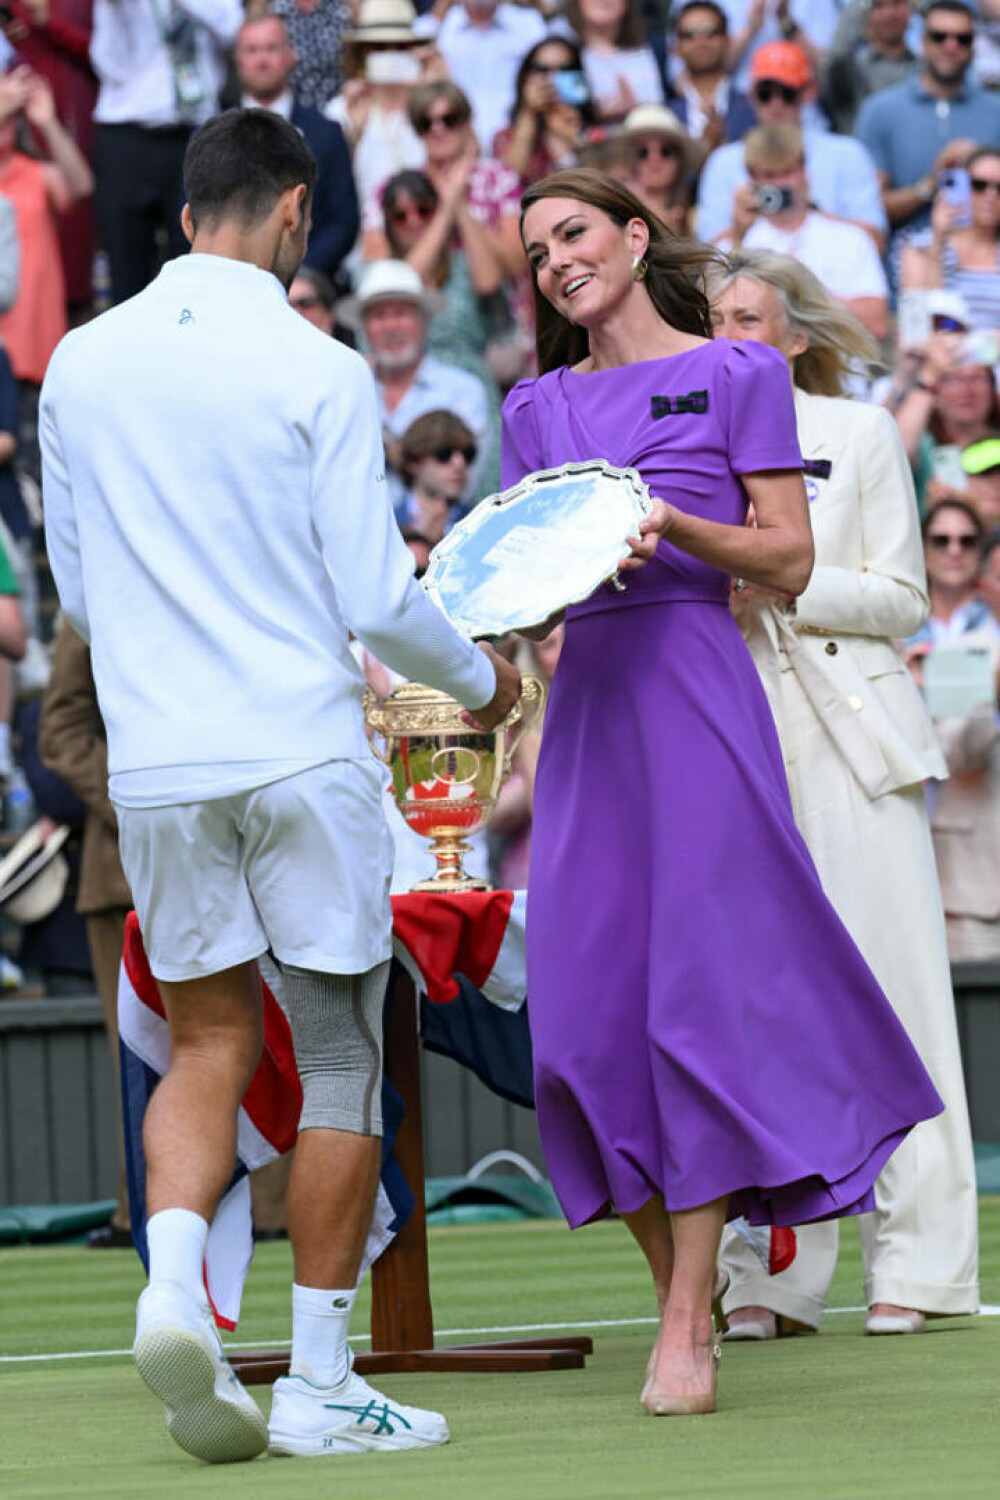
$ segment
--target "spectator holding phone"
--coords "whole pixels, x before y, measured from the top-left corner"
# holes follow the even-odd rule
[[[560,35],[541,40],[525,54],[518,70],[510,122],[494,136],[492,151],[494,157],[516,172],[524,187],[556,170],[575,165],[580,140],[597,119],[578,44]]]
[[[876,162],[882,186],[884,208],[892,229],[923,229],[927,224],[940,173],[964,163],[976,145],[1000,147],[1000,97],[978,85],[970,74],[976,37],[977,6],[974,0],[932,0],[925,13],[921,69],[903,82],[869,97],[861,107],[854,132]]]
[[[963,167],[951,168],[941,174],[931,213],[931,240],[925,247],[912,242],[904,247],[901,264],[901,284],[903,288],[943,288],[958,293],[966,303],[972,328],[1000,331],[1000,148],[982,147],[971,154]]]
[[[566,0],[565,18],[581,42],[584,66],[599,118],[606,123],[619,123],[640,103],[664,104],[663,83],[656,57],[647,42],[645,26],[638,0]]]
[[[751,100],[759,124],[797,124],[803,128],[805,160],[813,203],[826,212],[859,223],[880,242],[886,224],[874,162],[858,140],[812,128],[804,118],[804,109],[815,96],[815,73],[808,53],[796,43],[784,41],[763,45],[754,55],[751,68]],[[735,190],[747,180],[742,141],[718,147],[708,158],[698,184],[698,237],[711,242],[727,228]]]

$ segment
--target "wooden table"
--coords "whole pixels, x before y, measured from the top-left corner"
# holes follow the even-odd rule
[[[418,998],[412,978],[398,965],[386,1029],[385,1073],[403,1099],[403,1116],[393,1153],[414,1196],[413,1214],[372,1269],[371,1351],[355,1355],[355,1368],[364,1375],[394,1371],[522,1371],[581,1368],[594,1346],[588,1336],[435,1347],[429,1282],[425,1207]],[[231,1358],[232,1367],[246,1384],[267,1383],[289,1372],[289,1356],[270,1352],[239,1352]]]

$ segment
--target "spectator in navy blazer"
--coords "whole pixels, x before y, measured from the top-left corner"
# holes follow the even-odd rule
[[[733,85],[728,67],[729,29],[727,11],[715,0],[686,0],[671,17],[673,32],[671,51],[682,66],[671,81],[669,105],[696,144],[702,159],[719,145],[739,140],[756,124],[756,114],[748,98]]]
[[[236,40],[234,58],[241,91],[241,106],[266,108],[287,118],[302,134],[317,160],[317,176],[312,205],[312,226],[305,261],[334,282],[342,262],[354,244],[359,228],[359,206],[348,146],[340,126],[324,117],[317,108],[301,104],[294,96],[289,80],[297,62],[284,22],[277,16],[267,14],[244,21]]]

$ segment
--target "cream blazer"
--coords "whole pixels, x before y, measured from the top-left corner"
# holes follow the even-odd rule
[[[929,605],[917,507],[910,468],[896,423],[885,409],[842,399],[814,396],[796,389],[794,395],[816,551],[816,564],[808,586],[789,614],[772,605],[757,606],[744,621],[744,633],[773,705],[781,701],[779,673],[793,671],[812,709],[822,722],[839,754],[871,799],[948,773],[938,739],[921,697],[892,641],[912,635],[928,617]]]

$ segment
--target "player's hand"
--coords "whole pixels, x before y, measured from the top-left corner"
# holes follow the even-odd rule
[[[522,689],[520,671],[485,642],[478,642],[479,649],[490,659],[496,673],[496,687],[493,697],[486,705],[473,711],[464,711],[462,717],[470,726],[488,731],[493,729],[504,720],[521,697]]]

